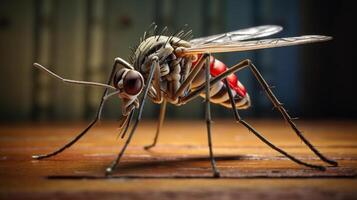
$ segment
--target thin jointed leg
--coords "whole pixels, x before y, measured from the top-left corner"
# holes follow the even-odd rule
[[[297,163],[308,167],[315,168],[320,170],[324,170],[326,169],[322,166],[310,164],[300,160],[289,154],[283,150],[277,147],[273,144],[271,143],[265,138],[256,130],[249,124],[245,121],[243,120],[239,114],[237,109],[236,108],[235,101],[231,90],[228,90],[230,100],[234,115],[236,121],[240,123],[244,126],[249,130],[262,141],[270,147],[275,150],[287,157],[291,160]],[[224,81],[226,85],[227,88],[229,88],[227,80],[225,79]]]
[[[146,99],[151,83],[155,69],[155,62],[158,62],[157,58],[156,60],[154,60],[151,66],[151,67],[148,79],[147,79],[144,90],[144,93],[140,102],[140,105],[138,115],[135,122],[123,147],[117,157],[106,170],[106,175],[109,175],[115,169],[124,153],[131,140],[141,119],[142,114]]]
[[[125,121],[126,120],[122,126],[120,127],[120,131],[118,135],[118,137],[121,137],[122,139],[126,136],[125,135],[127,132],[131,123],[133,116],[135,112],[135,110],[132,110],[128,116],[126,116],[126,117]]]
[[[213,77],[210,81],[210,85],[213,85],[218,82],[224,79],[229,75],[236,72],[237,71],[243,66],[245,66],[249,63],[245,60],[235,65],[224,72],[215,77]],[[200,95],[201,93],[205,91],[205,85],[201,85],[200,87],[194,89],[196,90],[192,91],[182,98],[180,99],[180,103],[184,104],[194,99]]]
[[[155,135],[153,143],[144,147],[144,149],[148,150],[149,149],[155,146],[157,142],[159,134],[163,124],[165,117],[167,101],[165,100],[163,100],[163,101],[160,108],[159,121],[157,126],[157,130]]]
[[[305,138],[301,132],[294,123],[289,115],[282,105],[275,96],[266,82],[262,76],[256,68],[251,62],[250,60],[245,60],[240,62],[221,74],[211,79],[210,84],[214,84],[224,79],[229,75],[247,67],[250,67],[251,70],[266,93],[273,104],[280,112],[300,139],[309,147],[311,151],[323,161],[337,167],[338,163],[334,161],[327,158],[323,155]],[[197,97],[200,93],[204,91],[205,87],[200,87],[198,88],[181,99],[182,105],[192,100]]]
[[[218,169],[217,168],[215,159],[213,153],[212,145],[211,128],[211,119],[210,100],[210,62],[209,55],[206,59],[205,68],[205,78],[206,76],[205,83],[205,91],[206,95],[205,100],[205,111],[206,124],[207,128],[208,142],[210,158],[213,174],[214,177],[220,177],[220,174]]]
[[[196,64],[195,66],[192,66],[192,69],[188,76],[183,82],[177,90],[175,94],[174,95],[173,99],[179,98],[191,84],[192,82],[196,77],[199,73],[203,67],[208,56],[209,59],[209,54],[204,54],[204,55],[200,57],[200,59]],[[203,88],[204,90],[204,85]]]
[[[103,93],[100,104],[97,111],[95,119],[79,134],[69,142],[63,146],[56,150],[50,153],[42,155],[33,155],[32,158],[37,159],[42,159],[54,156],[60,153],[71,146],[75,143],[89,131],[96,123],[100,118],[101,113],[106,99],[104,98],[107,94],[108,96],[108,89],[107,87]],[[116,59],[111,72],[107,85],[110,85],[111,83],[112,77],[113,79],[114,74],[117,64],[119,64],[118,59]]]
[[[193,70],[190,72],[188,76],[175,93],[173,99],[175,99],[182,95],[185,90],[187,89],[194,79],[196,77],[203,67],[209,55],[208,54],[204,54],[204,55],[200,57],[200,59],[194,67],[193,65]],[[156,145],[160,130],[162,126],[164,120],[166,108],[166,102],[163,102],[161,105],[159,120],[158,126],[154,140],[152,144],[144,147],[144,149],[149,149],[155,146]],[[155,89],[158,91],[160,86],[159,82],[155,82],[155,78],[157,77],[154,77],[153,85],[155,86],[156,85]]]
[[[160,82],[160,78],[161,76],[160,71],[160,67],[158,61],[155,65],[155,71],[153,77],[154,75],[153,80],[153,86],[156,91],[156,94],[154,99],[152,100],[156,103],[157,103],[161,102],[163,98],[162,99],[162,94]]]
[[[338,166],[338,164],[336,161],[328,159],[317,150],[303,135],[301,131],[297,128],[296,124],[292,121],[292,119],[286,110],[278,100],[274,94],[271,90],[269,86],[257,69],[254,65],[253,63],[249,62],[249,66],[254,75],[257,79],[263,89],[275,107],[276,108],[277,108],[284,118],[289,124],[299,138],[309,147],[311,151],[323,161],[334,166]]]

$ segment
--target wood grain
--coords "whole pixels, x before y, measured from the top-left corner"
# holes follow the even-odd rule
[[[32,154],[46,153],[65,143],[84,127],[85,123],[20,124],[0,125],[0,199],[116,199],[149,199],[194,199],[198,198],[213,199],[233,199],[242,198],[259,199],[263,198],[274,199],[353,199],[357,197],[356,185],[357,161],[357,123],[353,121],[307,121],[298,123],[312,143],[327,156],[339,161],[340,167],[328,167],[325,172],[315,170],[300,166],[283,157],[266,146],[241,126],[231,121],[216,121],[213,125],[213,144],[218,166],[221,172],[222,179],[211,179],[211,169],[208,156],[207,138],[204,121],[187,122],[183,121],[170,121],[165,123],[157,147],[147,151],[142,147],[152,141],[157,122],[142,122],[117,171],[109,178],[104,176],[104,170],[115,157],[125,140],[116,139],[117,127],[116,122],[99,124],[87,135],[71,148],[59,155],[49,159],[39,161],[30,159]],[[322,164],[288,128],[284,122],[269,120],[255,120],[251,123],[275,144],[300,158],[310,162]]]

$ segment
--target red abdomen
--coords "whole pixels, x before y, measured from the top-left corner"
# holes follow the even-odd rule
[[[231,74],[227,76],[227,80],[229,85],[229,89],[231,90],[235,100],[237,108],[243,109],[250,107],[250,101],[249,96],[244,86],[239,82],[238,78],[235,74]],[[230,103],[228,91],[223,81],[221,81],[211,86],[210,94],[211,100],[214,103],[220,104],[226,107],[231,107],[231,103]],[[210,72],[211,76],[215,77],[226,71],[228,67],[224,63],[217,59],[212,56],[210,58]],[[200,73],[193,81],[192,85],[193,89],[200,86],[200,85],[204,84],[205,80],[204,71],[204,67]],[[193,61],[192,65],[193,67],[197,64]],[[204,92],[200,96],[205,97]]]

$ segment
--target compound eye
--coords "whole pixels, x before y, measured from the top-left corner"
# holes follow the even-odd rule
[[[125,76],[123,80],[123,88],[126,93],[130,95],[136,95],[141,92],[143,85],[143,81],[142,77],[140,73],[136,71],[129,71]]]

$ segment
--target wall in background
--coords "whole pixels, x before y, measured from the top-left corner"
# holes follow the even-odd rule
[[[32,97],[32,92],[33,86],[32,75],[33,71],[29,65],[33,59],[34,42],[33,39],[34,15],[33,2],[31,1],[22,2],[18,1],[0,1],[0,53],[1,57],[0,62],[0,78],[1,82],[0,87],[1,94],[0,103],[0,117],[4,120],[23,120],[30,119],[30,112],[33,104]]]
[[[246,27],[265,24],[278,24],[284,26],[284,31],[275,36],[280,37],[316,33],[333,35],[336,39],[331,42],[304,46],[262,50],[252,52],[220,54],[216,56],[230,66],[245,58],[249,58],[253,60],[271,85],[275,86],[274,91],[279,98],[294,115],[321,118],[332,117],[336,118],[345,117],[356,118],[357,109],[354,103],[355,95],[353,80],[353,49],[355,41],[354,33],[348,26],[353,14],[346,4],[303,1],[294,0],[288,1],[238,0],[183,0],[179,1],[169,0],[80,0],[76,1],[64,0],[30,0],[25,2],[18,0],[0,2],[0,51],[1,55],[0,66],[0,86],[2,93],[0,101],[0,120],[5,121],[32,120],[77,120],[91,118],[99,102],[102,89],[67,85],[59,82],[32,68],[32,63],[36,61],[67,78],[105,82],[115,57],[127,58],[130,53],[129,46],[134,46],[150,24],[154,21],[162,28],[167,25],[172,33],[188,23],[196,37],[224,32]],[[245,70],[238,74],[240,79],[247,87],[253,100],[253,108],[243,112],[244,116],[255,117],[277,117],[277,113],[272,111],[272,106],[249,71]],[[202,118],[204,114],[202,100],[198,99],[182,107],[169,106],[168,118]],[[105,106],[104,118],[117,119],[120,115],[120,100],[114,98]],[[148,102],[143,117],[154,118],[158,116],[159,106]],[[223,107],[212,105],[213,117],[232,117],[231,112]]]

